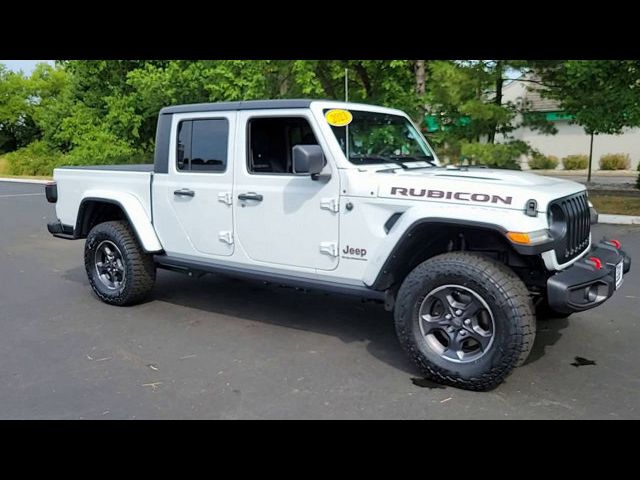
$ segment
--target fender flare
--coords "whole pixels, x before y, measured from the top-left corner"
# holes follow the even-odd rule
[[[543,244],[536,246],[517,245],[509,242],[505,236],[507,229],[500,225],[486,222],[465,220],[453,218],[435,217],[424,217],[416,220],[409,224],[396,239],[393,247],[385,258],[380,268],[375,268],[374,265],[370,265],[365,272],[365,284],[376,290],[386,283],[386,279],[387,273],[393,268],[393,263],[403,248],[406,241],[413,235],[417,228],[425,224],[431,224],[435,226],[457,226],[478,229],[492,232],[497,234],[505,239],[505,243],[518,253],[522,255],[536,255],[552,248],[549,244]]]
[[[79,232],[81,232],[84,210],[89,202],[95,202],[106,203],[118,206],[124,213],[133,231],[145,252],[154,253],[161,252],[163,248],[158,238],[150,218],[138,198],[130,194],[118,192],[117,198],[111,193],[88,192],[87,196],[83,198],[79,206],[74,233],[75,238],[79,238]]]

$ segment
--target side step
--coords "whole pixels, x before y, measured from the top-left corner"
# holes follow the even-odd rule
[[[198,277],[205,273],[216,273],[238,278],[260,281],[289,287],[355,296],[367,299],[385,301],[385,292],[377,291],[364,286],[337,283],[321,280],[297,277],[292,275],[267,272],[253,269],[211,263],[192,260],[187,260],[169,257],[162,255],[154,255],[154,261],[158,267],[179,272]]]

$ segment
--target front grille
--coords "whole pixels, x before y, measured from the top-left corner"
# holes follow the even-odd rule
[[[576,194],[553,201],[550,205],[557,205],[562,211],[566,220],[567,228],[563,237],[556,240],[555,247],[555,251],[557,259],[560,264],[566,263],[579,255],[589,246],[590,232],[590,212],[586,192]]]

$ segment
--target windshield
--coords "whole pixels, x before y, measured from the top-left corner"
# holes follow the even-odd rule
[[[410,162],[428,162],[427,165],[435,165],[432,151],[413,125],[409,120],[401,116],[376,112],[356,111],[350,111],[352,118],[351,122],[345,126],[330,126],[347,159],[352,163],[359,165],[365,165],[385,163],[395,163],[404,168],[410,168],[404,164]]]

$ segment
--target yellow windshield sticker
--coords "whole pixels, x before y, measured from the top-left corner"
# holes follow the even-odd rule
[[[332,126],[338,127],[342,127],[348,125],[352,122],[353,118],[352,114],[349,111],[340,109],[333,109],[326,112],[325,117],[328,123]]]

